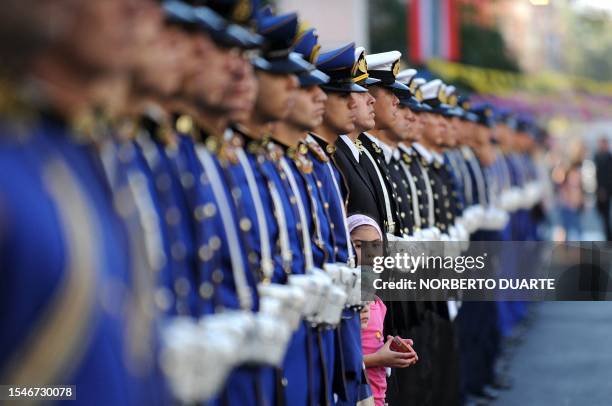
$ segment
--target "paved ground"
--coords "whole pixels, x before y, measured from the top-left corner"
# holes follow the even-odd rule
[[[549,302],[537,304],[535,321],[526,334],[523,342],[518,348],[511,361],[510,372],[515,384],[511,391],[503,391],[495,406],[533,405],[558,406],[564,405],[593,406],[612,406],[612,302]]]

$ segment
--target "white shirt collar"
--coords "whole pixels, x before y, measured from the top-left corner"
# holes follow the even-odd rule
[[[405,153],[406,153],[409,155],[413,155],[413,151],[411,147],[403,143],[399,143],[398,146],[399,149]]]
[[[445,163],[444,162],[444,156],[441,154],[432,151],[433,158],[441,164]]]
[[[413,142],[413,146],[426,161],[428,163],[432,163],[434,157],[431,152],[422,145],[419,143],[415,142],[414,144]]]
[[[380,149],[381,146],[381,142],[379,139],[372,135],[367,132],[362,133],[370,140],[376,144]]]
[[[348,146],[352,153],[356,161],[359,162],[359,151],[354,143],[350,138],[348,135],[340,135],[340,139]]]
[[[389,163],[393,155],[393,148],[381,140],[378,139],[378,144],[381,149],[383,152],[385,159],[386,163]]]

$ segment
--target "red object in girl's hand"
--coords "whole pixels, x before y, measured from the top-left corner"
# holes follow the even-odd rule
[[[405,343],[403,341],[399,336],[395,336],[392,341],[389,348],[393,351],[405,353],[412,352],[412,349]]]

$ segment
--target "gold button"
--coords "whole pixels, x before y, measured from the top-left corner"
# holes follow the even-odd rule
[[[252,226],[251,222],[248,218],[244,217],[240,220],[239,226],[240,224],[240,229],[244,232],[246,232],[250,230]]]
[[[176,280],[174,284],[174,288],[178,295],[183,297],[187,295],[189,293],[190,285],[188,280],[184,277],[181,277]]]
[[[207,245],[204,244],[199,247],[198,251],[198,255],[201,261],[205,262],[210,260],[212,257],[212,252]]]
[[[221,245],[221,239],[217,236],[212,236],[209,241],[209,245],[211,250],[215,251],[219,249]]]
[[[212,272],[212,281],[218,284],[222,282],[224,278],[223,270],[217,269]]]
[[[185,189],[186,187],[187,189],[192,187],[194,182],[194,179],[192,174],[188,172],[183,172],[181,175],[181,183]]]
[[[200,285],[199,292],[200,296],[205,299],[207,299],[211,298],[214,292],[214,286],[209,282],[204,282]]]

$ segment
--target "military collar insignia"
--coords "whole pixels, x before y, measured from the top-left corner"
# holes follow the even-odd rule
[[[333,155],[336,151],[336,146],[331,144],[328,144],[325,148],[326,152],[330,155]]]
[[[412,161],[412,157],[408,154],[404,152],[404,153],[401,154],[401,156],[405,163],[410,164]]]
[[[361,152],[363,151],[363,145],[361,140],[357,139],[354,143],[360,153]]]
[[[292,159],[300,171],[305,174],[309,174],[312,173],[313,167],[313,162],[305,155],[308,151],[308,147],[304,144],[300,143],[297,148],[298,149],[291,147],[287,149],[287,156]]]
[[[325,152],[317,142],[313,139],[314,140],[307,140],[306,143],[308,149],[317,160],[321,162],[325,163],[329,161],[329,159]]]
[[[285,153],[282,147],[272,141],[266,141],[264,145],[264,146],[266,150],[266,154],[269,159],[274,162],[278,162],[284,155]]]

